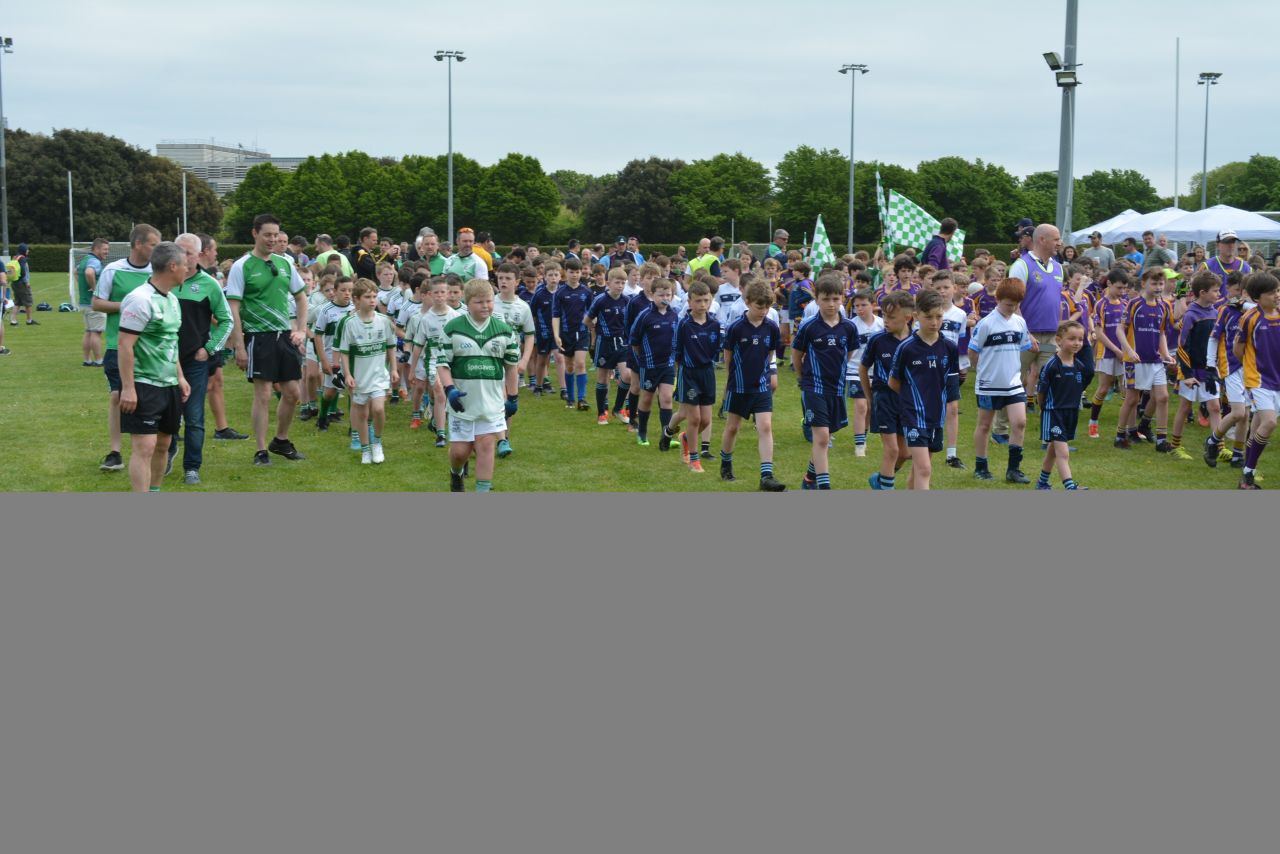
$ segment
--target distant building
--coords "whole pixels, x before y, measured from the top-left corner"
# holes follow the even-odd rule
[[[205,180],[220,197],[224,197],[238,187],[249,169],[261,163],[271,163],[283,171],[292,172],[307,158],[299,157],[272,157],[268,152],[235,146],[220,145],[210,141],[196,141],[164,141],[156,146],[157,155],[174,161],[189,173]]]

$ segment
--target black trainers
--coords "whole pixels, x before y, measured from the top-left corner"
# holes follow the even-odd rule
[[[464,491],[463,475],[450,471],[450,492],[455,492],[460,493]]]
[[[720,476],[723,481],[732,481],[736,480],[731,462],[722,461],[720,467]]]
[[[1006,482],[1018,484],[1028,484],[1032,481],[1020,470],[1016,469],[1011,469],[1006,472]]]
[[[329,428],[329,419],[327,415],[318,417],[316,422],[317,430],[321,432],[327,432]]]
[[[298,419],[301,421],[307,421],[318,417],[318,410],[309,407],[305,407],[298,413]]]
[[[253,464],[260,467],[272,465],[269,455],[267,451],[256,451],[254,457]]]
[[[1162,440],[1156,444],[1154,450],[1160,453],[1170,453],[1174,450],[1172,444],[1166,440]]]
[[[761,478],[759,486],[760,491],[775,492],[786,491],[786,484],[776,479],[772,475]]]
[[[1127,450],[1131,449],[1131,441],[1126,437],[1117,437],[1114,441],[1114,447],[1118,449]]]
[[[435,448],[442,448],[446,447],[446,436],[442,431],[436,434]]]
[[[658,447],[659,451],[665,452],[669,450],[674,437],[668,434],[664,428],[660,433],[660,437],[658,443]]]
[[[1211,436],[1204,441],[1203,458],[1206,464],[1212,468],[1216,468],[1218,460],[1219,444],[1213,441]]]
[[[1230,462],[1230,467],[1239,469],[1243,469],[1244,465],[1244,461],[1243,457],[1239,457],[1233,456]]]
[[[701,459],[706,460],[712,460],[716,457],[708,450],[702,450],[699,455]]]
[[[213,435],[215,439],[224,440],[244,440],[248,438],[248,435],[240,433],[232,428],[228,427],[216,431]]]
[[[994,477],[990,471],[986,469],[978,469],[974,471],[973,476],[976,480],[990,481],[994,480]]]
[[[1239,490],[1261,490],[1262,488],[1255,482],[1255,476],[1253,472],[1243,473],[1241,481],[1238,487]]]
[[[946,459],[945,463],[948,467],[959,470],[966,470],[965,464],[957,457],[952,456]]]
[[[268,446],[268,450],[285,458],[294,461],[304,460],[306,458],[302,454],[298,452],[291,441],[286,439],[273,438]]]
[[[113,451],[107,454],[100,465],[100,470],[105,471],[118,471],[124,468],[121,452]]]

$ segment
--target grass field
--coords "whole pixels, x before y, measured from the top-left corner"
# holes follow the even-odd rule
[[[6,464],[0,471],[0,491],[43,492],[127,491],[127,471],[104,473],[97,468],[106,451],[106,384],[101,369],[81,366],[82,317],[77,313],[37,312],[38,327],[5,326],[5,343],[13,353],[0,358],[0,434],[5,438]],[[754,492],[759,464],[754,431],[746,424],[735,449],[736,483],[721,482],[716,461],[707,462],[705,475],[691,474],[679,461],[678,447],[665,455],[657,451],[657,413],[652,414],[651,447],[641,449],[623,425],[596,426],[595,412],[566,411],[558,397],[536,399],[524,391],[511,438],[516,453],[496,465],[495,489],[504,492]],[[184,487],[179,466],[166,482],[167,491],[448,491],[446,451],[434,447],[432,434],[408,429],[409,405],[390,406],[385,441],[387,463],[364,467],[348,448],[345,421],[322,435],[311,422],[295,422],[290,436],[307,460],[293,463],[276,456],[269,468],[253,467],[254,441],[214,441],[212,418],[208,417],[201,486]],[[1120,403],[1116,398],[1103,410],[1103,439],[1089,440],[1084,434],[1084,416],[1072,463],[1076,480],[1092,489],[1235,489],[1239,472],[1223,464],[1211,471],[1198,457],[1206,431],[1194,423],[1187,426],[1183,441],[1195,458],[1182,462],[1142,444],[1127,452],[1113,448],[1109,439]],[[784,366],[775,406],[775,467],[778,478],[797,490],[809,454],[800,429],[799,397],[792,374]],[[871,436],[867,458],[854,458],[852,430],[839,432],[831,456],[832,488],[868,490],[866,479],[878,466],[880,442]],[[249,434],[250,385],[231,364],[225,382],[230,425]],[[935,457],[933,488],[941,490],[1034,489],[972,480],[971,472],[948,469]],[[55,306],[67,300],[67,276],[59,272],[32,274],[35,298]],[[972,469],[972,437],[975,409],[972,380],[965,385],[959,441],[960,455]],[[1024,470],[1034,481],[1041,457],[1038,441],[1028,441]],[[992,444],[992,470],[1001,478],[1006,451]],[[711,451],[718,452],[723,422],[716,420]],[[1028,437],[1039,436],[1039,415],[1031,415]],[[1268,476],[1273,455],[1264,456],[1260,473]],[[593,401],[594,377],[587,393]]]

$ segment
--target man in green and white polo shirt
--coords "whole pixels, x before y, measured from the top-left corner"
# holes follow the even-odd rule
[[[489,270],[483,259],[474,253],[475,236],[474,231],[468,227],[459,229],[457,237],[457,251],[445,261],[443,268],[443,274],[455,273],[465,283],[477,278],[487,280],[489,276]]]
[[[130,234],[130,252],[127,257],[108,264],[98,276],[91,304],[93,310],[105,313],[107,317],[103,368],[109,391],[109,433],[110,449],[99,468],[104,471],[118,471],[124,468],[121,452],[120,403],[121,377],[119,372],[117,344],[122,301],[130,292],[147,281],[151,274],[151,253],[160,241],[160,232],[149,224],[142,223],[134,226]]]
[[[129,465],[131,487],[134,492],[159,492],[164,473],[168,448],[179,427],[183,404],[191,391],[179,364],[179,332],[182,322],[182,311],[173,290],[182,285],[187,273],[186,252],[175,243],[165,242],[157,245],[151,255],[153,270],[148,280],[130,291],[121,302],[117,322],[120,383],[120,429],[132,435],[132,453]]]
[[[252,417],[257,446],[253,464],[260,466],[270,465],[269,451],[291,460],[304,460],[287,436],[299,398],[308,303],[305,283],[286,257],[272,252],[280,230],[278,219],[269,214],[259,214],[253,222],[254,249],[234,263],[227,277],[226,292],[234,323],[233,342],[236,360],[254,386]],[[267,444],[269,413],[273,384],[277,384],[281,397],[277,410],[277,426],[274,438]],[[296,315],[290,319],[290,300],[296,307]]]

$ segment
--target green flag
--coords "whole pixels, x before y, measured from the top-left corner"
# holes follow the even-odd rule
[[[834,264],[836,257],[830,243],[820,213],[815,228],[814,236],[809,259],[812,270],[812,274],[815,278],[822,267]]]
[[[902,246],[909,246],[922,251],[930,239],[939,231],[940,222],[923,209],[896,191],[890,189],[889,198],[889,231],[892,242]],[[947,258],[953,262],[958,261],[963,253],[965,234],[964,230],[958,229],[947,246]]]

